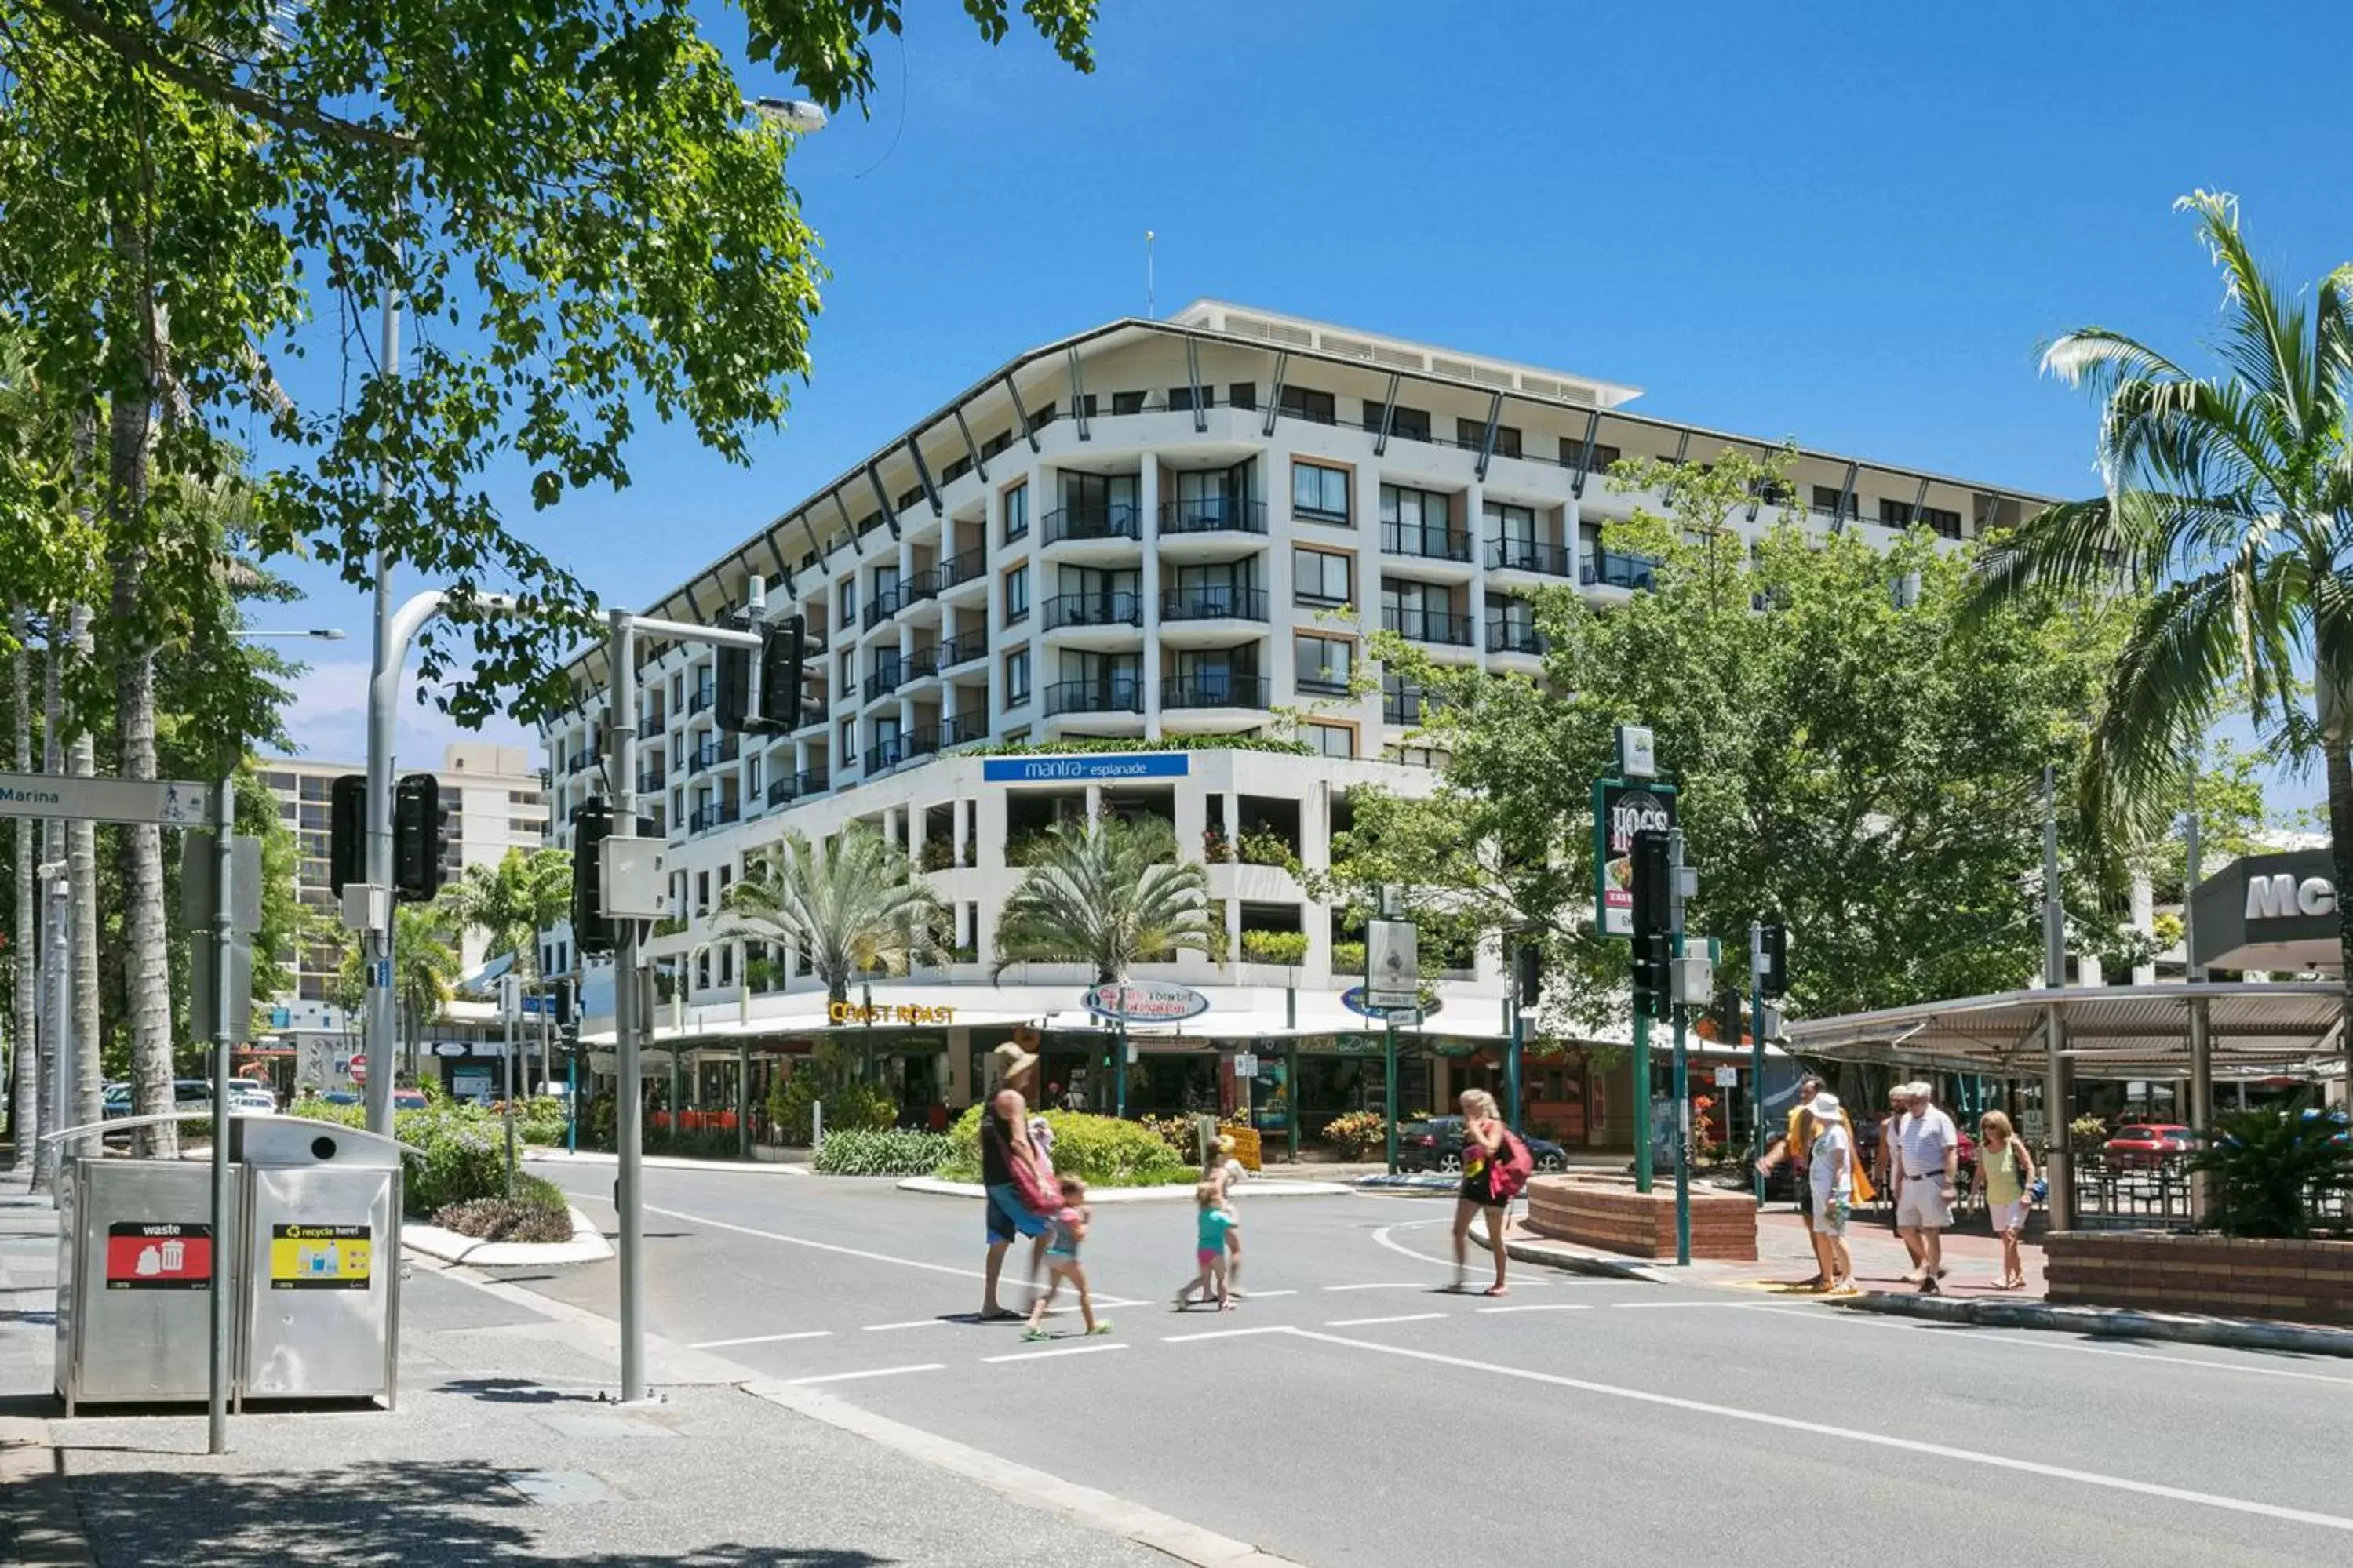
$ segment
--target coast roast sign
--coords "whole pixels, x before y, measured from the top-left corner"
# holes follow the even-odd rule
[[[2329,849],[2316,849],[2246,857],[2203,881],[2191,897],[2192,964],[2209,968],[2283,972],[2333,971],[2339,965],[2338,899]]]
[[[1635,834],[1646,830],[1667,831],[1674,826],[1675,789],[1670,784],[1603,779],[1594,785],[1594,850],[1597,929],[1605,937],[1632,937],[1633,922],[1631,847]]]
[[[1180,984],[1151,981],[1134,981],[1099,985],[1084,993],[1082,1005],[1091,1014],[1123,1023],[1173,1024],[1204,1014],[1210,1008],[1208,999],[1198,990]]]

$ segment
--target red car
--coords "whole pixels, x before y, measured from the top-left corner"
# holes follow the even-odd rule
[[[2103,1146],[2103,1152],[2112,1165],[2122,1168],[2156,1169],[2173,1159],[2188,1154],[2196,1147],[2195,1132],[2186,1125],[2142,1123],[2120,1126]]]

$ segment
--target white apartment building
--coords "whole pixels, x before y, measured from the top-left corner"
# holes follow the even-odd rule
[[[1168,816],[1187,854],[1206,854],[1229,938],[1225,963],[1191,955],[1151,973],[1201,990],[1211,1008],[1176,1037],[1145,1041],[1130,1107],[1159,1110],[1230,1085],[1232,1047],[1303,1038],[1347,1065],[1367,1022],[1342,1004],[1358,958],[1335,964],[1334,920],[1282,867],[1215,858],[1215,843],[1271,833],[1310,868],[1323,866],[1350,784],[1427,789],[1431,777],[1413,740],[1419,694],[1393,679],[1351,695],[1370,633],[1388,628],[1447,658],[1535,673],[1540,649],[1522,591],[1567,582],[1603,600],[1640,590],[1648,563],[1602,550],[1599,531],[1642,498],[1609,493],[1600,477],[1620,457],[1707,461],[1727,446],[1762,453],[1779,445],[1630,413],[1637,388],[1214,301],[1199,301],[1165,321],[1121,320],[1025,353],[976,382],[644,608],[649,616],[703,624],[744,605],[757,577],[773,613],[803,615],[810,633],[809,721],[790,736],[721,736],[712,723],[711,650],[657,643],[645,648],[637,724],[640,806],[667,837],[681,932],[656,941],[651,957],[683,961],[685,993],[659,1017],[657,1042],[733,1049],[746,1037],[788,1054],[828,1027],[823,999],[793,954],[754,954],[709,935],[719,894],[787,829],[816,839],[861,819],[904,845],[955,912],[959,963],[871,988],[876,1007],[953,1006],[956,1023],[897,1060],[907,1099],[969,1097],[979,1053],[1017,1025],[1044,1031],[1049,1074],[1102,1065],[1101,1034],[1078,1009],[1082,971],[987,978],[997,910],[1023,874],[1007,852],[1049,819],[1108,807]],[[1920,522],[1956,541],[2017,521],[2035,500],[1992,485],[1802,448],[1793,479],[1819,526],[1894,530]],[[1506,1035],[1500,954],[1493,946],[1458,958],[1401,1080],[1401,1105],[1431,1110]],[[575,665],[575,708],[546,729],[555,842],[579,803],[606,790],[601,650]],[[1559,1075],[1532,1086],[1531,1122],[1555,1100],[1556,1130],[1625,1145],[1624,1099]],[[1274,711],[1289,710],[1312,756],[1230,750],[1159,751],[1182,736],[1295,733]],[[1134,740],[1134,753],[1019,760],[997,748],[1074,738]],[[1309,1119],[1347,1099],[1334,1071],[1320,1093],[1286,1055],[1282,1089]],[[592,973],[585,994],[589,1041],[610,1038],[609,995]],[[1288,932],[1306,939],[1296,964],[1254,963]],[[560,929],[543,956],[560,973],[576,958]]]

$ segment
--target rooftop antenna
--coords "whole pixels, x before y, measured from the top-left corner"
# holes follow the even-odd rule
[[[1156,307],[1154,277],[1154,244],[1156,237],[1155,231],[1147,229],[1145,234],[1146,248],[1147,319],[1156,319]]]

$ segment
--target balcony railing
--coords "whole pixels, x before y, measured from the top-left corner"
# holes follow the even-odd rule
[[[1263,533],[1267,531],[1265,503],[1236,497],[1213,496],[1163,501],[1160,506],[1159,530],[1162,534],[1189,534],[1230,531]]]
[[[641,716],[637,730],[638,736],[641,739],[658,739],[668,726],[665,717],[660,712],[650,712]]]
[[[916,757],[932,754],[937,750],[937,737],[919,731],[912,731],[888,737],[868,749],[865,754],[865,772],[871,774],[899,765]]]
[[[700,773],[724,763],[736,760],[740,754],[740,738],[733,733],[706,740],[689,752],[689,773]]]
[[[1123,502],[1099,506],[1060,508],[1048,513],[1044,521],[1044,542],[1049,545],[1064,541],[1126,539],[1139,540],[1141,531],[1137,507],[1132,503]]]
[[[734,802],[716,802],[696,808],[690,816],[690,831],[699,833],[737,822],[740,818],[741,805]]]
[[[938,724],[938,746],[943,749],[968,743],[984,739],[988,734],[987,717],[985,711],[974,711],[943,719]]]
[[[938,650],[938,668],[945,670],[984,657],[987,651],[988,644],[986,631],[976,628],[960,634],[942,643]]]
[[[903,662],[895,656],[885,661],[878,661],[870,676],[862,685],[863,699],[870,700],[894,692],[906,677]]]
[[[568,775],[575,775],[601,764],[603,758],[599,752],[582,752],[575,755],[568,763],[565,771]]]
[[[1472,560],[1471,538],[1468,532],[1436,527],[1384,521],[1382,533],[1383,548],[1388,552],[1413,555],[1428,559],[1468,563]]]
[[[650,795],[666,787],[668,780],[665,770],[658,767],[639,771],[637,776],[637,788],[640,795]]]
[[[705,683],[699,686],[690,693],[688,702],[688,712],[690,716],[708,710],[715,702],[715,686],[712,683]]]
[[[1408,606],[1385,606],[1382,612],[1382,627],[1413,641],[1441,646],[1470,647],[1472,639],[1469,616]]]
[[[1078,713],[1140,713],[1142,710],[1143,684],[1141,675],[1122,676],[1110,680],[1064,682],[1046,688],[1045,709],[1047,716]]]
[[[1418,688],[1400,691],[1388,689],[1383,693],[1383,714],[1385,721],[1393,724],[1418,724],[1436,705]]]
[[[905,658],[903,680],[910,681],[936,676],[940,669],[940,647],[934,645],[914,650]]]
[[[1487,545],[1486,563],[1489,568],[1523,571],[1566,578],[1575,574],[1575,554],[1562,547],[1536,541],[1506,538],[1490,541]]]
[[[985,551],[976,548],[943,562],[937,569],[939,588],[944,591],[979,578],[985,572]]]
[[[1267,595],[1262,590],[1219,584],[1164,590],[1161,597],[1160,618],[1164,621],[1218,619],[1264,621],[1268,618]]]
[[[1161,705],[1165,709],[1237,708],[1262,710],[1269,706],[1269,681],[1262,678],[1208,672],[1164,679],[1161,688]]]
[[[1141,626],[1141,595],[1132,591],[1123,590],[1105,593],[1060,595],[1043,601],[1042,626],[1049,631],[1066,626]]]
[[[873,629],[897,612],[902,602],[902,590],[896,584],[890,587],[878,589],[863,608],[862,626],[867,630]]]
[[[767,786],[765,795],[767,805],[773,807],[788,804],[797,797],[796,782],[793,776],[783,776],[772,780]]]
[[[1646,556],[1600,549],[1581,563],[1580,583],[1585,586],[1602,585],[1647,590],[1653,586],[1656,561]]]
[[[1501,618],[1490,619],[1486,627],[1486,647],[1489,652],[1510,652],[1540,655],[1546,651],[1546,644],[1541,635],[1533,625]]]
[[[943,585],[939,568],[934,567],[915,574],[907,579],[902,592],[902,607],[910,607],[918,603],[935,598]]]

